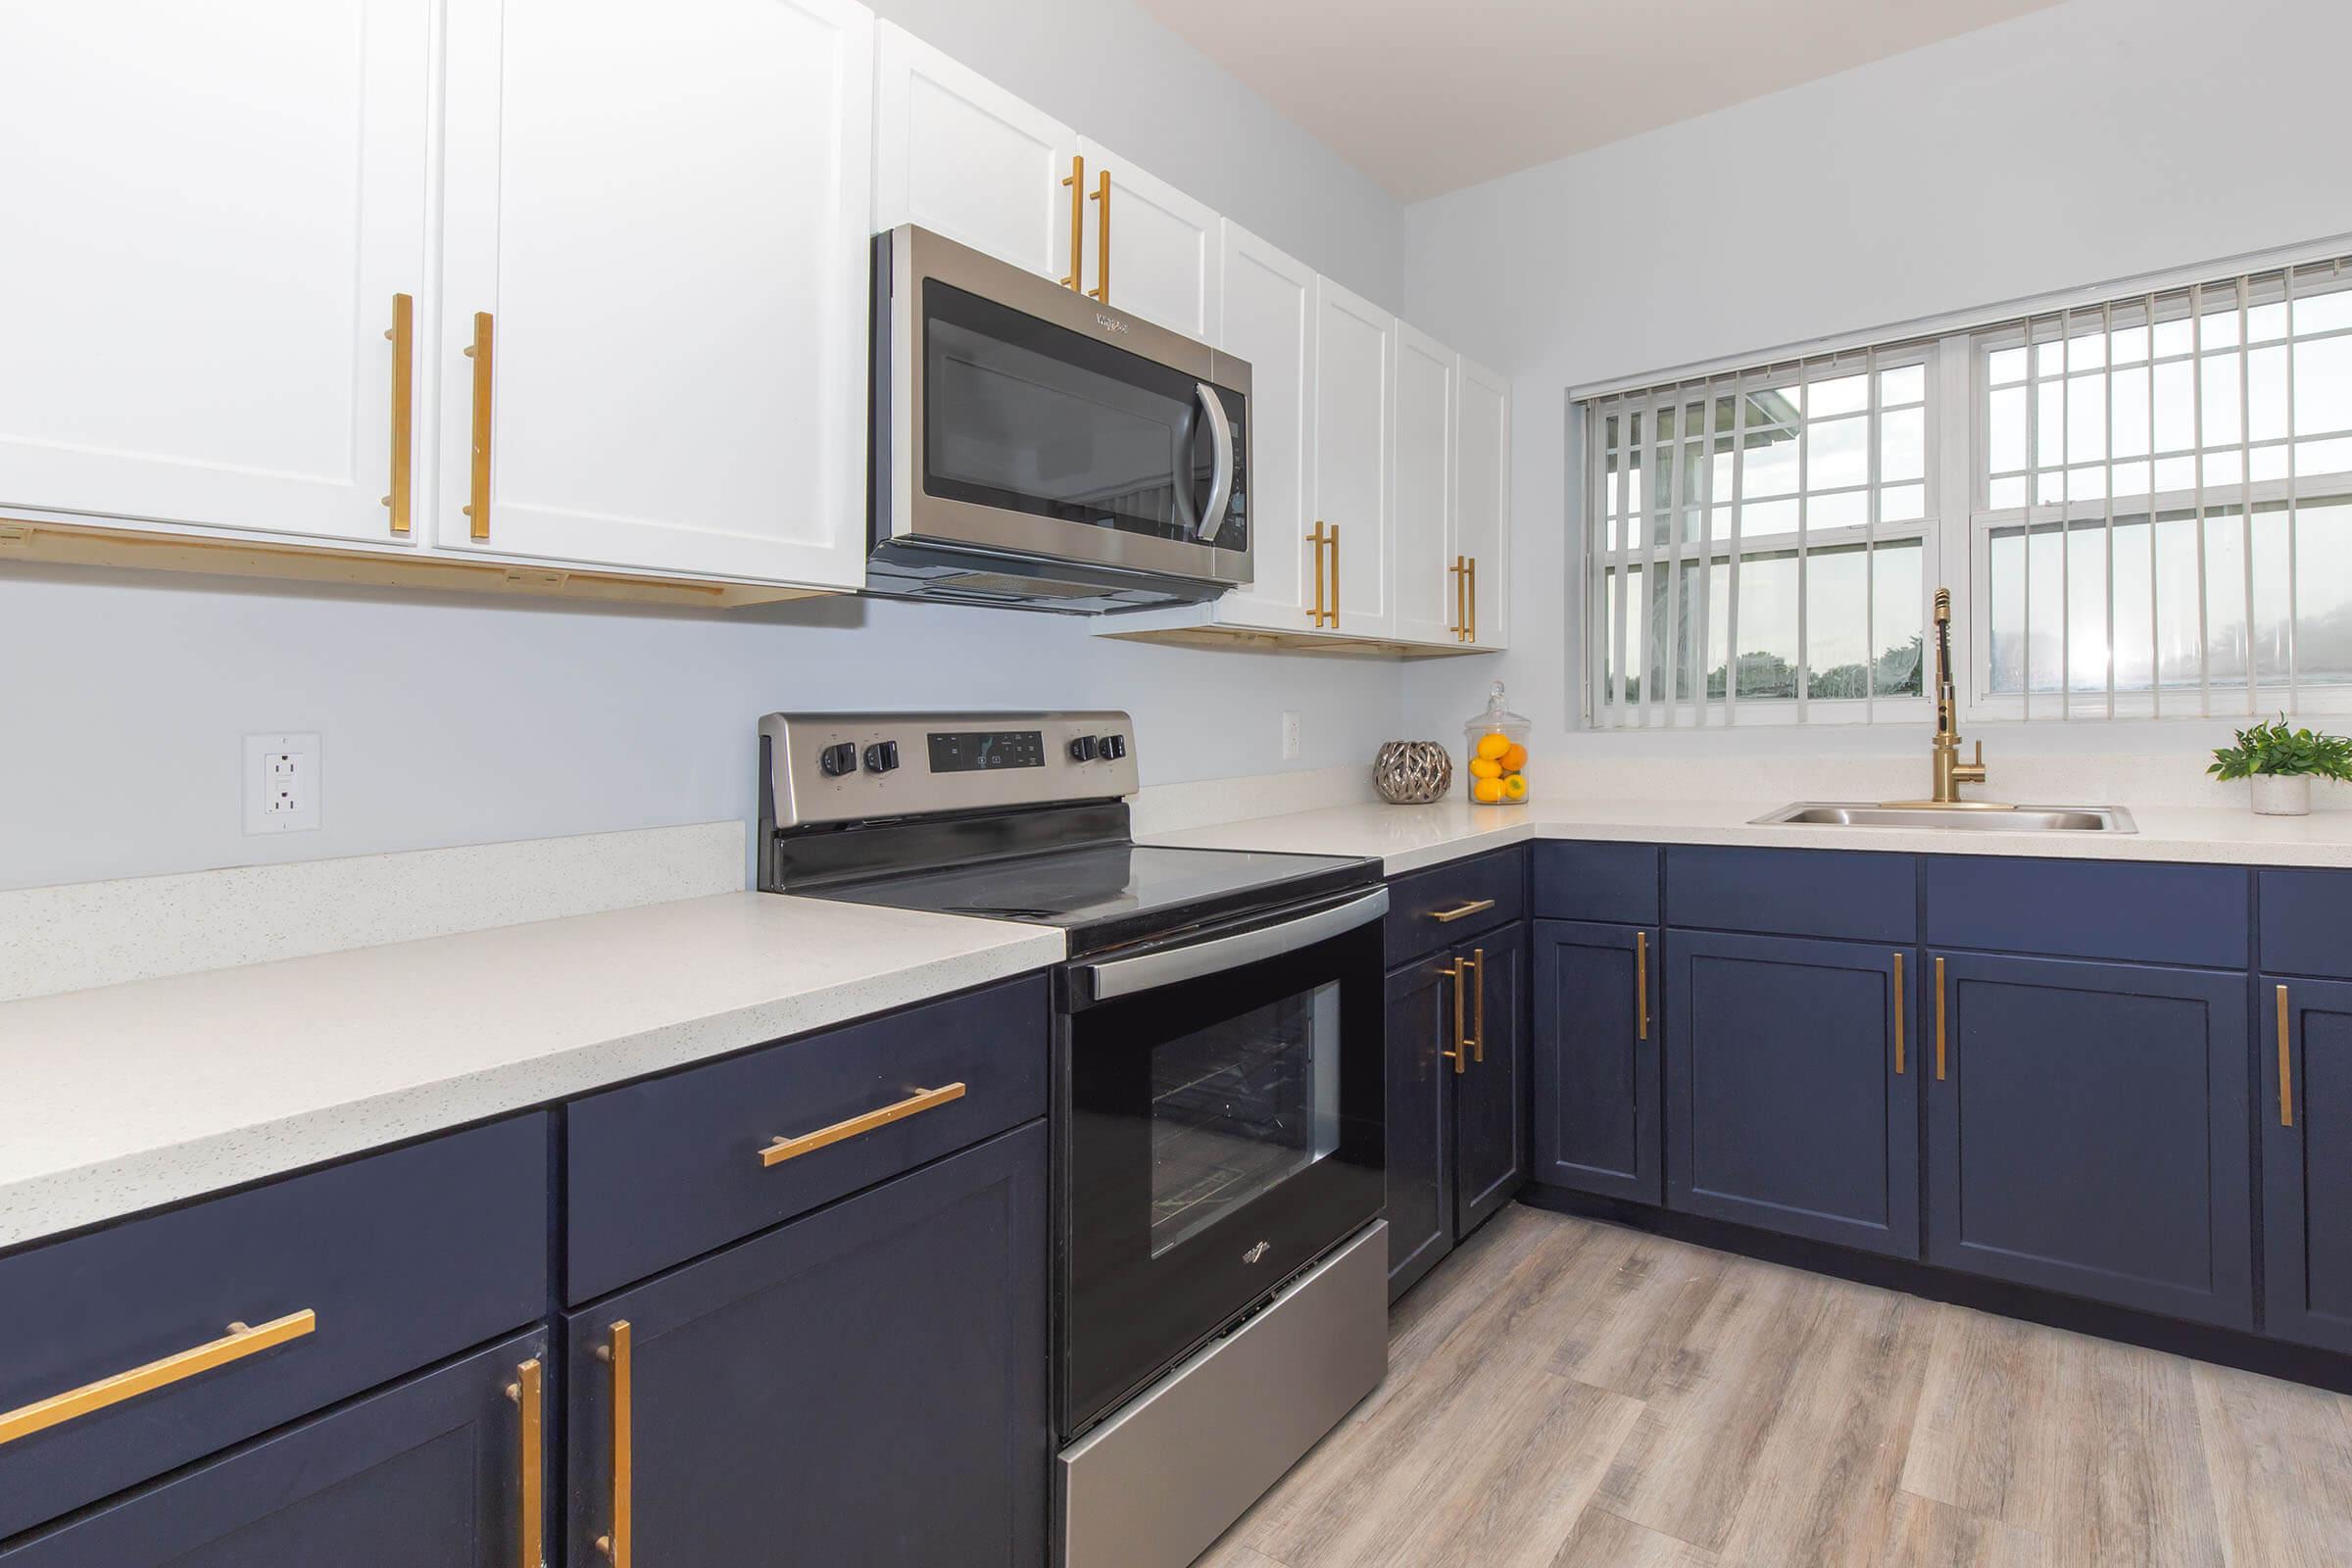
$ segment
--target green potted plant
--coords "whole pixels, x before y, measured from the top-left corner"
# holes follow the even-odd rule
[[[2282,712],[2277,722],[2261,723],[2237,732],[2233,746],[2217,749],[2208,771],[2224,781],[2250,779],[2254,812],[2271,815],[2302,815],[2309,814],[2312,778],[2352,781],[2352,738],[2318,734],[2310,729],[2289,729]]]

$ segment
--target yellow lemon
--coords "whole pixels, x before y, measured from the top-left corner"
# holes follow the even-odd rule
[[[1498,760],[1505,772],[1516,772],[1524,768],[1529,757],[1525,745],[1511,744]]]
[[[1502,798],[1510,802],[1522,801],[1527,797],[1528,787],[1524,774],[1512,773],[1499,781]]]
[[[1474,780],[1471,787],[1472,800],[1479,804],[1497,804],[1502,798],[1503,786],[1497,778],[1481,777]]]
[[[1468,770],[1477,779],[1494,779],[1499,777],[1502,771],[1501,765],[1496,760],[1484,757],[1475,757],[1468,762]]]
[[[1493,760],[1501,758],[1512,744],[1506,736],[1499,732],[1490,732],[1478,741],[1476,752],[1479,758]]]

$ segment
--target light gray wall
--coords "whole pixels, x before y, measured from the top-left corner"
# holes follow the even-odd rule
[[[1564,521],[1572,477],[1565,388],[2352,231],[2352,180],[2344,167],[2344,62],[2352,56],[2352,7],[2335,0],[2075,0],[2044,12],[1407,209],[1405,315],[1514,380],[1512,652],[1495,660],[1408,666],[1404,676],[1407,727],[1449,735],[1498,670],[1551,744],[1689,747],[1692,741],[1568,735],[1576,710],[1581,545]],[[1763,749],[1905,749],[1921,745],[1914,728],[1845,732],[1744,731],[1736,744]],[[2071,726],[2077,747],[2196,745],[2211,727]],[[2051,739],[2002,738],[2044,750]]]
[[[1170,649],[1102,641],[1066,618],[838,599],[719,615],[588,609],[504,598],[300,588],[180,575],[0,567],[0,888],[752,815],[756,716],[782,707],[1121,706],[1135,712],[1147,784],[1361,762],[1395,730],[1398,678],[1389,663]],[[1352,287],[1395,303],[1399,275],[1396,208],[1368,181],[1125,0],[884,0],[884,14]],[[320,830],[269,839],[241,835],[241,736],[274,729],[322,733],[324,789]],[[1281,762],[1278,720],[1286,709],[1302,712],[1304,758]]]

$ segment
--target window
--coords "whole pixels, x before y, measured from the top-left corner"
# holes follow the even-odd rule
[[[1953,590],[1955,674],[1969,717],[2031,719],[2352,710],[2352,267],[2325,260],[1939,327],[1931,335],[1585,399],[1586,714],[1595,726],[1897,720],[1932,718],[1928,604],[1937,585]]]
[[[1974,335],[1979,439],[1970,566],[1984,662],[1977,708],[1993,716],[2209,715],[2339,706],[2352,682],[2352,276],[2330,264],[2245,276],[2050,314]]]
[[[1931,453],[1935,344],[1912,344],[1649,389],[1587,404],[1588,514],[1602,525],[1590,531],[1590,712],[1599,725],[1924,716],[1922,648],[1937,514]]]

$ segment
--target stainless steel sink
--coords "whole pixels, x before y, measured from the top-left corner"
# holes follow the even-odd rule
[[[1785,824],[1917,828],[1959,831],[2136,833],[2136,826],[2129,811],[2121,808],[2014,806],[1971,802],[1955,805],[1905,803],[1843,803],[1799,802],[1753,820],[1756,825]]]

